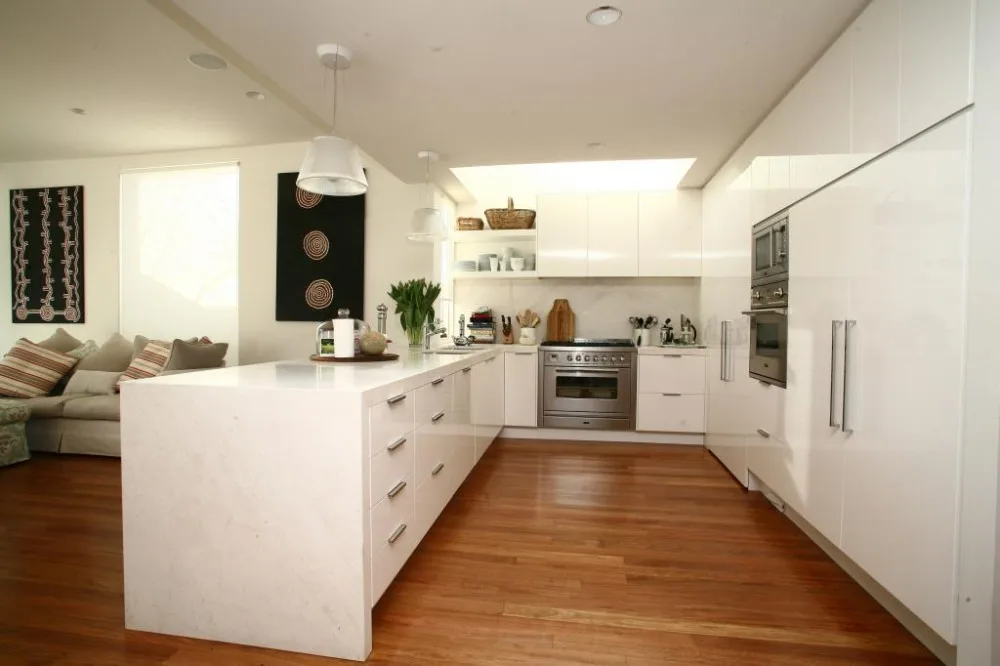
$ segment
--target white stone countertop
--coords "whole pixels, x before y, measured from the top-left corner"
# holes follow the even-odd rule
[[[707,345],[665,345],[663,346],[645,346],[637,348],[640,355],[686,354],[700,356],[706,354]]]

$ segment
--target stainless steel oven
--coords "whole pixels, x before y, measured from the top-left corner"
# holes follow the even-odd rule
[[[784,388],[787,383],[788,322],[787,317],[788,295],[788,281],[784,280],[752,288],[751,296],[752,308],[745,312],[751,318],[750,333],[749,375],[757,380]]]
[[[787,279],[789,267],[789,232],[788,213],[784,212],[757,224],[753,227],[752,258],[753,266],[752,281],[754,285],[769,281]]]
[[[625,430],[634,429],[635,380],[635,365],[636,349],[624,340],[602,341],[579,340],[572,343],[543,344],[540,358],[542,427],[550,427]]]

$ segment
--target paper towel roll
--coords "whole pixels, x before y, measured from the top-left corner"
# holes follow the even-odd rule
[[[349,318],[333,319],[334,327],[334,356],[338,358],[351,358],[355,356],[354,320]]]

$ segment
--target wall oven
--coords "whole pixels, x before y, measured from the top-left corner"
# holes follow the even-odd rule
[[[750,317],[750,333],[749,376],[762,382],[785,388],[787,383],[788,321],[787,315],[788,297],[788,282],[786,280],[752,288],[751,296],[752,308],[744,313]]]
[[[777,215],[755,225],[753,230],[752,253],[753,270],[752,275],[752,282],[755,286],[760,283],[778,280],[787,280],[789,267],[789,232],[788,213],[784,212]]]
[[[628,341],[620,340],[599,341],[579,340],[571,343],[543,343],[540,362],[542,427],[629,430],[634,429],[635,360],[636,350]]]

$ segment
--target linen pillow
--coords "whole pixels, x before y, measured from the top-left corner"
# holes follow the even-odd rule
[[[135,335],[133,346],[134,349],[132,359],[136,358],[151,341],[149,338],[141,335]],[[169,347],[171,343],[164,340],[152,340],[152,342],[156,342],[162,345]],[[195,343],[199,340],[193,337],[185,340],[185,342],[191,343]]]
[[[60,352],[47,349],[24,338],[20,338],[0,362],[0,397],[31,398],[47,395],[56,385],[63,376],[70,372],[78,360]]]
[[[165,370],[184,370],[214,368],[220,367],[228,349],[228,343],[207,343],[197,342],[193,343],[175,338],[172,345],[170,358],[165,366]]]
[[[75,348],[65,353],[70,356],[77,359],[79,362],[99,350],[95,340],[87,340],[86,342]]]
[[[71,377],[63,393],[64,395],[77,394],[113,394],[122,373],[117,371],[81,370],[77,370]]]
[[[139,354],[134,358],[125,371],[117,381],[116,388],[120,389],[122,383],[131,380],[155,377],[164,369],[171,354],[170,344],[157,341],[152,341],[145,345]]]
[[[58,328],[54,333],[44,340],[37,343],[37,345],[47,350],[65,353],[76,348],[81,346],[83,342],[77,339],[62,328]]]
[[[133,357],[133,343],[118,333],[115,333],[95,352],[82,360],[76,368],[77,372],[85,370],[90,371],[114,371],[120,374],[127,368]]]

